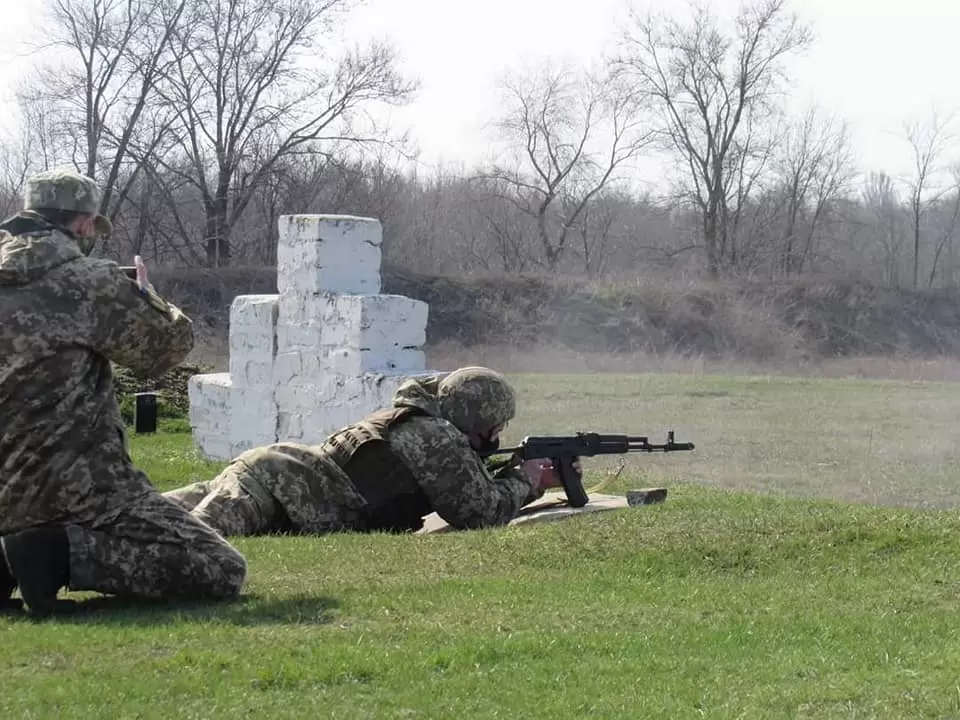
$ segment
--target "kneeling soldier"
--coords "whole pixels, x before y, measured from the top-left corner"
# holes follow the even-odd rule
[[[4,553],[0,560],[0,598],[8,605],[17,586],[31,613],[44,616],[54,611],[61,587],[141,598],[233,598],[239,593],[246,574],[246,560],[213,530],[155,491],[146,475],[132,464],[114,388],[110,360],[147,376],[159,375],[183,360],[194,344],[191,320],[155,294],[141,265],[139,282],[129,277],[115,263],[88,257],[98,235],[110,235],[111,222],[98,214],[98,191],[93,180],[69,171],[54,171],[36,176],[27,181],[25,210],[0,223],[0,531]]]

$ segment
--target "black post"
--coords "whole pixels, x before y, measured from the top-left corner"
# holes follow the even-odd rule
[[[136,401],[135,406],[135,432],[138,434],[155,433],[157,429],[157,398],[155,393],[151,392],[144,392],[135,394]]]

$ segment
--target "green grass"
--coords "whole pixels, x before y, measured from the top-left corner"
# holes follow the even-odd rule
[[[541,718],[933,718],[960,717],[960,515],[945,508],[955,502],[951,408],[960,404],[960,386],[662,376],[518,377],[524,406],[508,437],[583,429],[661,434],[669,427],[698,446],[694,453],[632,457],[615,482],[606,477],[617,460],[590,459],[588,483],[607,482],[611,490],[666,483],[671,489],[665,504],[568,519],[562,522],[444,535],[237,539],[251,566],[244,600],[224,605],[138,608],[95,598],[84,614],[43,623],[3,617],[1,717],[107,718]],[[200,461],[185,435],[162,435],[131,439],[133,455],[163,489],[214,474],[221,464]]]

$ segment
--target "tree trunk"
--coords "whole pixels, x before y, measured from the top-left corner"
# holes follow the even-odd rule
[[[230,246],[228,234],[227,211],[227,204],[225,199],[215,201],[208,209],[205,224],[205,236],[207,260],[210,267],[225,267],[230,265]]]
[[[914,218],[914,239],[913,266],[913,288],[918,289],[919,265],[920,226],[920,218],[919,205],[915,203]]]
[[[708,274],[711,279],[718,279],[720,271],[720,261],[717,250],[717,236],[718,232],[716,210],[709,210],[705,212],[703,233],[707,262],[707,268]]]

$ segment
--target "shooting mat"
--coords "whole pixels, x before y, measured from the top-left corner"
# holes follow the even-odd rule
[[[562,492],[545,493],[542,498],[524,507],[516,518],[508,524],[515,525],[558,520],[586,513],[600,512],[662,502],[666,499],[666,488],[648,488],[628,491],[625,495],[589,493],[589,501],[585,506],[574,508],[568,504]],[[424,527],[416,534],[431,534],[453,532],[452,528],[435,513],[425,516]]]

